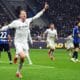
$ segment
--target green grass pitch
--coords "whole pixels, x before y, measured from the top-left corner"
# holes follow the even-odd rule
[[[48,56],[47,51],[49,50],[45,49],[31,49],[30,51],[30,55],[33,62],[33,65],[28,65],[28,62],[26,58],[25,61],[22,72],[23,76],[22,80],[80,80],[80,63],[74,63],[70,61],[70,58],[67,51],[63,49],[56,49],[55,53],[55,57],[56,57],[55,61],[51,61]],[[0,59],[0,80],[19,80],[15,75],[17,67],[18,64],[15,65],[15,64],[10,65],[8,62],[7,54],[6,53],[2,53],[2,57]],[[14,56],[14,54],[15,52],[13,48],[11,51]],[[80,60],[80,57],[79,58]]]

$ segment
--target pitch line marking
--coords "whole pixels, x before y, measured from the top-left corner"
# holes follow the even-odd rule
[[[53,66],[51,66],[39,65],[34,64],[29,66],[25,65],[27,66],[22,68],[26,68],[31,69],[35,69],[48,68],[56,68]],[[6,64],[10,62],[0,61],[0,63],[6,63]],[[13,67],[8,67],[10,69],[16,69]],[[7,67],[2,67],[4,66],[0,67],[1,68],[6,69]]]
[[[42,66],[37,66],[33,67],[34,66],[30,67],[23,67],[23,69],[53,69],[54,67]],[[17,69],[14,67],[2,67],[4,66],[0,67],[0,69]]]
[[[40,67],[49,68],[56,68],[52,66],[51,66],[39,65],[37,65],[33,64],[32,66]]]

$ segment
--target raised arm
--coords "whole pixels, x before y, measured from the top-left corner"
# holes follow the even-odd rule
[[[31,19],[34,20],[39,18],[39,17],[43,15],[43,14],[49,7],[49,6],[46,1],[44,8]]]
[[[1,28],[0,27],[0,31],[7,30],[8,29],[8,25],[4,26]]]

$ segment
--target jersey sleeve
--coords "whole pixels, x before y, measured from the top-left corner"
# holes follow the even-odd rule
[[[10,28],[15,28],[16,26],[16,24],[14,20],[13,22],[12,22],[7,26]]]
[[[28,36],[30,43],[34,42],[32,40],[32,38],[30,32]]]
[[[31,18],[31,22],[36,19],[37,19],[42,16],[45,11],[44,9],[42,10],[35,15],[35,16]]]
[[[7,24],[6,26],[3,26],[0,30],[1,31],[7,30],[9,28]]]
[[[48,29],[43,33],[46,34],[48,33]]]
[[[74,34],[75,28],[73,28],[73,32],[72,36],[74,37]]]
[[[57,37],[57,30],[55,30],[55,34]]]
[[[9,25],[3,26],[0,30],[1,31],[6,30],[11,28],[15,28],[16,26],[15,25],[15,21],[11,22]]]

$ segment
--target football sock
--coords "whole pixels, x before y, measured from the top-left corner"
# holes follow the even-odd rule
[[[78,59],[78,52],[76,52],[75,55],[75,59]]]
[[[75,50],[72,57],[76,59],[78,59],[78,52],[76,51]]]
[[[19,65],[17,71],[17,73],[20,73],[21,70],[23,65],[23,61],[20,59]]]
[[[52,57],[54,54],[54,50],[52,48],[51,53]]]
[[[27,58],[29,62],[29,64],[32,64],[32,62],[29,55],[27,55]]]
[[[49,54],[51,54],[51,48],[48,53]]]
[[[8,54],[9,61],[12,61],[12,56],[10,51],[7,52]]]

